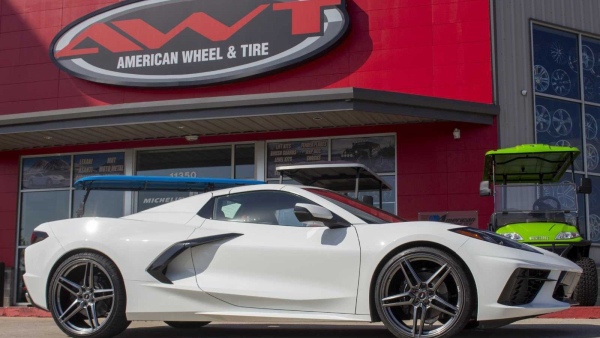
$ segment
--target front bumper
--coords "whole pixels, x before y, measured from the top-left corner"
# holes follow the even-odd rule
[[[469,240],[461,248],[463,258],[471,270],[477,289],[478,304],[477,321],[490,321],[514,318],[524,318],[564,310],[571,305],[564,300],[573,292],[582,271],[576,264],[555,254],[541,249],[537,249],[538,253],[509,248],[477,240]],[[541,271],[541,273],[529,273],[532,271]]]

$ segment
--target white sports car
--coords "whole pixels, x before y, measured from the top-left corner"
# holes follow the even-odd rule
[[[58,326],[71,337],[110,337],[122,332],[132,320],[163,321],[174,327],[200,327],[212,321],[312,321],[321,320],[381,322],[397,337],[450,337],[468,326],[495,327],[521,319],[568,308],[567,300],[578,281],[582,269],[572,262],[547,251],[518,243],[487,231],[436,222],[402,222],[398,217],[340,194],[320,188],[267,184],[232,188],[204,193],[121,218],[79,218],[46,223],[36,228],[25,254],[26,270],[24,277],[31,301],[37,306],[49,310]]]

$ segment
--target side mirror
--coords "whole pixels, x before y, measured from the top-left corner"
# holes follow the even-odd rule
[[[481,183],[480,181],[480,186],[479,190],[480,196],[491,196],[492,192],[491,193],[490,185],[489,181],[482,181]]]
[[[580,186],[578,188],[577,192],[583,194],[591,194],[592,192],[592,183],[591,178],[588,178],[582,177],[580,182]]]
[[[294,213],[297,219],[301,222],[307,222],[314,221],[323,222],[327,227],[332,228],[338,228],[347,227],[348,225],[338,223],[332,221],[334,217],[332,213],[327,209],[323,207],[317,205],[301,203],[297,203],[294,208]]]
[[[364,195],[362,199],[362,202],[365,204],[373,206],[374,204],[374,200],[373,196],[368,195]]]

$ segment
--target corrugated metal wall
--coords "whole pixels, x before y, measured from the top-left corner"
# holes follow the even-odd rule
[[[491,0],[492,7],[494,14],[496,49],[496,102],[500,105],[501,111],[499,117],[500,139],[499,146],[504,147],[510,147],[518,144],[534,142],[534,127],[531,48],[531,40],[530,23],[532,19],[565,28],[600,35],[600,0]],[[522,95],[522,90],[527,90],[526,95]]]

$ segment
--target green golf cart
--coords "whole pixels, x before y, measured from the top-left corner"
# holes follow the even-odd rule
[[[494,212],[491,217],[489,229],[510,239],[547,249],[573,261],[584,270],[573,296],[574,301],[584,306],[591,306],[595,304],[598,290],[598,280],[595,262],[589,256],[591,242],[582,238],[578,222],[578,194],[590,194],[592,189],[590,178],[582,178],[580,185],[576,187],[573,164],[580,152],[577,148],[554,146],[539,144],[529,144],[508,148],[495,150],[487,152],[485,158],[484,180],[480,186],[480,196],[494,196]],[[570,178],[563,179],[563,174],[570,168]]]

